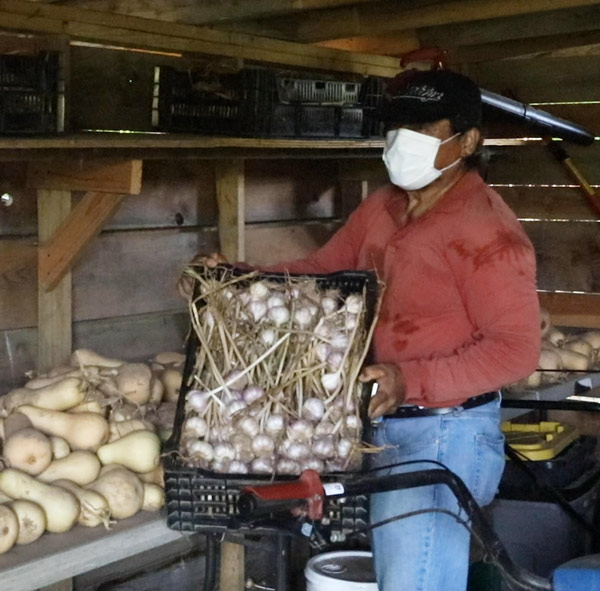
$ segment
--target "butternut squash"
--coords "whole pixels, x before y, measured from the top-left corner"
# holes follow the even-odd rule
[[[81,403],[84,399],[87,389],[87,384],[79,378],[73,377],[67,377],[41,388],[36,389],[20,388],[12,391],[0,398],[0,406],[3,411],[9,413],[25,405],[38,407],[43,409],[63,411],[73,407]]]
[[[74,351],[71,356],[70,363],[73,367],[77,367],[94,366],[108,368],[114,368],[119,367],[124,364],[124,361],[105,357],[89,349],[79,349]]]
[[[85,451],[74,451],[67,456],[53,461],[43,472],[38,475],[38,479],[43,482],[53,482],[57,480],[67,479],[81,486],[91,483],[98,477],[101,467],[99,459],[93,452]]]
[[[156,434],[147,430],[140,430],[129,433],[117,440],[99,447],[96,453],[102,464],[118,464],[124,466],[133,471],[139,473],[149,472],[157,467],[160,462],[160,451],[161,447],[160,440]]]
[[[123,467],[114,467],[104,473],[96,480],[84,488],[95,491],[104,497],[108,503],[111,515],[115,519],[125,519],[132,516],[142,509],[144,494],[143,486],[141,482],[134,473]]]
[[[17,540],[19,529],[18,519],[13,510],[8,505],[0,505],[0,554],[5,553],[13,547]]]
[[[165,492],[160,486],[150,483],[143,483],[143,490],[144,488],[142,510],[147,511],[158,511],[165,503]]]
[[[152,379],[152,373],[150,369],[147,365],[140,363],[128,363],[119,367],[115,380],[119,392],[130,401],[136,404],[145,404],[150,399],[150,383]]]
[[[3,448],[3,454],[6,461],[9,466],[23,471],[31,475],[37,475],[46,470],[52,461],[52,446],[47,436],[41,432],[33,428],[25,428],[17,431],[10,436],[5,442]]]
[[[80,511],[79,502],[73,494],[61,488],[43,483],[31,476],[16,469],[9,468],[0,472],[0,492],[16,500],[20,499],[32,501],[41,506],[46,516],[47,522],[47,531],[58,533],[70,530],[77,520]]]
[[[31,501],[21,500],[17,500],[8,504],[15,514],[18,521],[18,536],[16,539],[16,545],[23,545],[31,543],[38,539],[45,532],[47,523],[46,516],[40,505]]]
[[[65,412],[41,409],[31,406],[23,406],[19,410],[30,419],[35,428],[47,434],[61,437],[65,439],[72,450],[83,450],[96,451],[108,438],[109,431],[107,421],[100,414],[85,412],[73,414]]]
[[[78,523],[86,527],[95,527],[101,524],[108,528],[110,521],[110,511],[107,500],[100,494],[92,490],[80,487],[75,483],[69,480],[64,479],[55,481],[53,484],[67,490],[77,497],[81,509],[78,519]]]

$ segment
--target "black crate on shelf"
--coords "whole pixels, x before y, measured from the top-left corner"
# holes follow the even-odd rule
[[[10,135],[27,134],[48,134],[62,131],[59,90],[59,52],[42,52],[37,55],[0,55],[0,134]]]
[[[279,481],[292,480],[296,478],[286,476],[222,474],[199,468],[188,467],[180,458],[178,452],[185,417],[184,410],[186,395],[189,390],[197,351],[199,344],[193,329],[188,339],[181,387],[177,405],[173,434],[166,444],[164,463],[167,516],[168,528],[184,531],[199,531],[208,532],[245,529],[245,524],[239,519],[237,500],[244,486],[266,484],[274,479]],[[368,522],[368,500],[366,495],[332,500],[325,505],[324,517],[319,528],[331,541],[343,541],[347,535],[363,530]],[[343,297],[353,293],[366,292],[367,326],[372,322],[377,298],[377,281],[375,275],[369,272],[348,271],[324,275],[310,275],[321,289],[338,289]],[[352,478],[357,474],[348,472],[322,475],[323,482],[342,482]],[[263,273],[257,278],[280,282],[286,281],[291,275],[274,273]],[[361,407],[366,434],[370,425],[365,413],[369,398],[366,388]],[[267,520],[260,530],[270,531],[278,528]],[[245,273],[226,267],[226,271],[234,274]]]
[[[359,138],[379,135],[377,125],[372,122],[377,115],[383,87],[375,78],[367,78],[362,82],[323,81],[277,75],[275,71],[265,68],[246,68],[236,73],[214,76],[209,79],[196,79],[190,72],[180,72],[168,67],[156,68],[153,113],[153,126],[161,131],[192,132],[211,135],[227,135],[253,137]]]

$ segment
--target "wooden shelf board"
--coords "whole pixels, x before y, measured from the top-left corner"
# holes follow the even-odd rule
[[[384,142],[382,138],[362,139],[294,139],[223,137],[180,134],[103,132],[41,137],[0,137],[0,161],[11,161],[49,159],[59,159],[72,156],[75,150],[78,157],[119,157],[146,159],[186,158],[190,159],[219,158],[317,158],[354,157],[361,158],[380,157]],[[486,139],[485,145],[522,145],[534,143],[529,139]]]

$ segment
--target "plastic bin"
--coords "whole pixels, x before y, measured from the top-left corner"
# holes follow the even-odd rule
[[[366,78],[361,82],[315,80],[299,77],[283,76],[267,68],[245,68],[236,73],[213,75],[208,78],[195,78],[192,73],[178,71],[169,67],[156,67],[155,72],[153,114],[153,126],[162,131],[191,132],[214,135],[225,135],[259,137],[358,138],[381,134],[381,126],[378,122],[379,108],[383,94],[383,82],[376,78]]]
[[[0,134],[7,135],[58,133],[63,126],[59,104],[59,52],[41,52],[36,55],[0,55]]]
[[[172,529],[187,531],[217,532],[221,531],[244,529],[245,525],[240,521],[237,509],[237,500],[242,489],[246,486],[266,483],[274,480],[293,480],[298,477],[290,477],[266,475],[238,475],[222,474],[199,468],[190,468],[179,459],[178,452],[184,418],[184,406],[198,346],[193,330],[187,344],[186,356],[173,433],[166,445],[164,462],[167,517],[167,525]],[[332,500],[326,504],[324,517],[319,527],[320,534],[331,542],[341,542],[350,534],[364,529],[368,521],[368,500],[365,495]],[[377,296],[377,280],[373,273],[365,272],[340,272],[335,274],[312,276],[321,290],[338,289],[343,297],[366,290],[366,307],[371,316],[367,318],[367,325],[372,322]],[[266,520],[259,525],[253,524],[252,531],[267,532],[280,529],[280,524]],[[323,481],[341,481],[357,476],[351,473],[322,474]],[[271,281],[287,281],[290,275],[269,273],[257,275],[256,279],[267,279]],[[363,407],[365,419],[368,400],[366,389]],[[234,268],[231,273],[239,274]]]
[[[523,491],[521,499],[497,497],[489,507],[493,527],[513,560],[523,567],[545,578],[559,565],[573,558],[589,553],[591,542],[589,534],[556,504],[539,500],[527,500],[528,491]],[[590,523],[594,520],[600,477],[600,471],[595,467],[583,475],[575,482],[559,491],[572,508]]]
[[[539,423],[530,424],[503,422],[501,428],[507,443],[525,459],[537,461],[542,460],[550,460],[556,456],[579,437],[579,433],[575,427],[557,422],[543,421]]]

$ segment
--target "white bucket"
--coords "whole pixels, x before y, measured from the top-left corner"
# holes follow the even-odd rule
[[[372,553],[361,551],[338,551],[318,555],[309,560],[305,569],[305,576],[307,584],[306,591],[377,591],[373,566]]]

